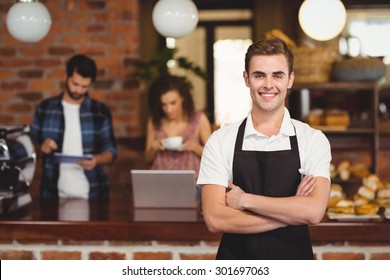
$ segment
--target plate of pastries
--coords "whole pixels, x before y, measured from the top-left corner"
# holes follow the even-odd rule
[[[381,181],[376,174],[369,173],[368,169],[357,175],[352,167],[345,160],[337,166],[331,166],[331,177],[338,177],[341,181],[349,179],[350,174],[361,178],[360,185],[357,189],[356,193],[351,197],[346,197],[345,193],[341,184],[335,183],[331,183],[330,197],[328,202],[327,217],[332,220],[354,221],[373,220],[381,218],[380,212],[381,208],[385,209],[384,214],[385,218],[390,218],[390,182]]]

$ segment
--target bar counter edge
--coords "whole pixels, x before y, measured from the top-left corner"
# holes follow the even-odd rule
[[[201,240],[208,241],[218,241],[221,235],[209,232],[203,221],[189,222],[143,222],[121,221],[22,221],[0,220],[0,239],[25,240],[123,240],[145,241],[150,240],[183,241]],[[339,241],[372,242],[383,242],[390,241],[390,222],[386,221],[358,222],[332,222],[326,221],[309,227],[313,242],[332,242]]]

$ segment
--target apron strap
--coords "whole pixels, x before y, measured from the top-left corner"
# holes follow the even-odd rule
[[[239,128],[238,133],[236,138],[235,147],[235,151],[241,151],[242,149],[244,134],[246,123],[247,118],[245,118],[242,122]]]

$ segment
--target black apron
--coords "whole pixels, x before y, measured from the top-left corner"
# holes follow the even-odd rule
[[[301,180],[301,176],[298,170],[300,167],[300,160],[297,140],[296,135],[290,136],[291,150],[273,151],[268,152],[264,151],[243,151],[242,148],[246,119],[240,125],[236,140],[233,162],[233,183],[242,188],[244,192],[272,197],[281,197],[294,196]],[[313,259],[313,253],[309,231],[307,225],[300,225],[296,226],[289,226],[262,233],[254,234],[239,234],[223,233],[217,255],[217,259],[231,259],[235,260],[244,259],[265,259],[270,260],[289,259]]]

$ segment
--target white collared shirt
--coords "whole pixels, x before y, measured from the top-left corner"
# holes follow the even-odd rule
[[[255,130],[252,120],[251,113],[248,114],[244,135],[243,150],[262,151],[268,151],[287,150],[291,149],[289,137],[295,135],[296,130],[299,153],[300,154],[301,168],[305,174],[324,177],[330,180],[329,166],[331,159],[331,153],[329,141],[321,131],[312,128],[307,124],[297,120],[291,119],[288,109],[285,108],[284,116],[279,134],[269,137]],[[235,143],[239,127],[242,121],[223,127],[213,133],[208,140],[204,148],[202,156],[199,176],[197,181],[197,185],[212,184],[227,186],[228,180],[232,180],[232,169]]]

